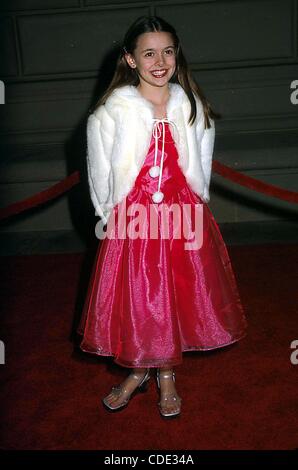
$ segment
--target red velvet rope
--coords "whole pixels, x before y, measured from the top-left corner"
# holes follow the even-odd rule
[[[70,175],[56,184],[30,197],[25,199],[9,205],[4,208],[0,209],[0,220],[10,217],[16,214],[20,213],[44,203],[49,201],[61,195],[67,191],[80,182],[80,175],[79,171],[76,171]]]
[[[298,203],[298,192],[287,190],[274,185],[269,184],[251,177],[232,169],[225,165],[213,159],[212,170],[223,177],[240,185],[261,193],[293,203]],[[80,182],[80,175],[79,171],[75,171],[75,172],[51,187],[32,196],[21,201],[11,204],[4,208],[0,209],[0,220],[2,220],[42,204],[56,198],[69,190]]]
[[[228,179],[240,185],[261,193],[287,201],[293,203],[298,203],[298,192],[287,190],[271,184],[269,184],[234,170],[227,166],[215,160],[214,159],[212,166],[213,171],[227,179]]]

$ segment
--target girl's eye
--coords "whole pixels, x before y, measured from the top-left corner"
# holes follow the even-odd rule
[[[165,51],[165,54],[167,55],[171,55],[175,52],[171,49],[169,49]],[[150,52],[145,53],[145,57],[151,57],[155,54],[152,51]]]

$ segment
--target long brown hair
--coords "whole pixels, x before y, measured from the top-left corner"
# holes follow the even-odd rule
[[[125,56],[126,52],[132,54],[137,46],[137,41],[140,35],[147,32],[166,32],[171,34],[174,42],[176,57],[176,69],[174,74],[171,78],[169,82],[178,83],[181,85],[189,99],[191,107],[191,111],[188,123],[192,125],[196,118],[197,112],[196,102],[193,93],[199,97],[203,106],[205,124],[205,128],[210,128],[209,116],[213,119],[220,117],[220,114],[214,112],[201,89],[191,75],[188,65],[183,53],[180,42],[175,29],[171,25],[161,18],[156,16],[141,16],[131,25],[124,37],[123,44],[118,59],[114,75],[107,89],[96,104],[95,108],[105,103],[107,99],[116,88],[127,85],[137,86],[140,82],[138,74],[136,69],[132,69],[127,63]]]

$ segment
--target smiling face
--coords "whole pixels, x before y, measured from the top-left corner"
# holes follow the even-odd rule
[[[126,53],[125,57],[129,66],[136,69],[138,73],[140,81],[140,86],[143,88],[154,87],[166,87],[169,81],[175,72],[176,66],[176,62],[174,42],[171,34],[166,32],[147,32],[149,33],[144,33],[138,38],[137,47],[132,54]]]

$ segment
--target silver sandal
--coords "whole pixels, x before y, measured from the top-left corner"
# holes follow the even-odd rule
[[[180,405],[178,410],[173,412],[165,412],[160,400],[158,404],[159,410],[161,415],[165,418],[171,418],[179,416],[181,412],[181,407]],[[163,397],[163,401],[171,400],[175,401],[181,405],[182,400],[180,396],[176,393],[170,393]],[[163,373],[162,378],[166,379],[171,378],[175,383],[175,373],[173,370],[171,374],[164,374]],[[156,374],[158,388],[160,391],[160,369],[157,370],[157,376]]]
[[[133,391],[121,404],[115,407],[111,406],[106,400],[107,397],[103,398],[102,401],[103,404],[106,409],[111,412],[117,411],[126,407],[131,399],[138,393],[143,393],[147,391],[149,379],[150,379],[150,369],[147,369],[147,370],[142,380],[138,386]],[[119,385],[113,386],[110,393],[112,393],[118,398],[122,393],[126,391],[125,387],[123,387],[120,383]],[[132,376],[136,379],[139,379],[139,376],[135,374],[129,374]]]

